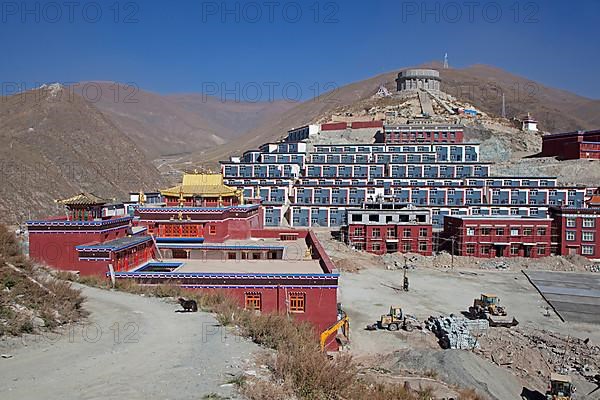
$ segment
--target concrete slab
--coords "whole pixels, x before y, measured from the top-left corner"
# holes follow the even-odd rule
[[[323,271],[319,264],[318,260],[294,261],[296,260],[233,260],[229,261],[215,260],[166,260],[169,261],[176,261],[183,262],[183,265],[173,272],[208,273],[245,273],[298,274],[322,274]]]
[[[571,273],[539,271],[526,271],[525,274],[531,282],[545,299],[560,316],[563,320],[571,322],[582,322],[587,323],[600,324],[600,275],[588,273]]]

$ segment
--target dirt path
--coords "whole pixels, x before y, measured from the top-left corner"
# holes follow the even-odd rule
[[[206,394],[213,393],[236,397],[231,385],[221,386],[242,372],[256,346],[246,340],[230,334],[216,325],[216,320],[208,313],[175,313],[178,306],[158,299],[83,287],[83,292],[87,299],[85,306],[92,314],[85,325],[75,326],[60,334],[24,339],[24,346],[0,342],[0,354],[11,354],[13,358],[0,358],[0,396],[3,400],[43,398],[48,400],[72,398],[85,399],[200,399]]]

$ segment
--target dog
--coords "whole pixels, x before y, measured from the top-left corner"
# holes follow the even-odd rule
[[[183,298],[178,298],[178,300],[183,309],[184,312],[197,312],[198,310],[197,302],[194,300],[187,300]]]

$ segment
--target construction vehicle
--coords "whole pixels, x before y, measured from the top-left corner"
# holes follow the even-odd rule
[[[349,340],[349,318],[345,313],[341,313],[341,318],[337,322],[327,329],[320,334],[320,345],[321,351],[324,351],[327,343],[327,339],[333,334],[338,332],[342,328],[342,333],[345,340]]]
[[[419,324],[416,318],[412,316],[404,314],[401,307],[397,306],[391,306],[389,313],[381,316],[379,321],[375,324],[367,326],[366,330],[386,329],[390,331],[396,331],[399,329],[403,329],[410,332]]]
[[[546,396],[547,400],[572,400],[573,388],[572,381],[569,376],[556,373],[551,373],[550,379],[550,383]]]
[[[500,305],[500,300],[496,295],[488,294],[481,294],[480,299],[474,299],[473,306],[469,307],[468,314],[471,319],[488,319],[491,327],[509,327],[518,325],[518,321],[513,317],[509,317],[507,314],[506,308]]]

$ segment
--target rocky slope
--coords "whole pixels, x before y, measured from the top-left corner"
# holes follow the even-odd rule
[[[463,103],[472,105],[483,111],[493,118],[501,114],[502,92],[505,96],[508,119],[519,117],[529,112],[540,121],[540,129],[549,132],[556,132],[598,128],[600,124],[600,101],[590,99],[562,90],[552,88],[494,67],[483,65],[476,65],[460,69],[441,69],[439,64],[426,64],[421,66],[439,69],[443,80],[442,89]],[[397,74],[403,67],[395,71],[383,74],[338,88],[334,91],[300,104],[273,119],[268,120],[237,140],[209,151],[189,157],[191,161],[204,163],[215,162],[265,142],[277,140],[289,129],[309,123],[327,120],[335,113],[350,109],[361,111],[382,84],[394,93]],[[523,136],[518,134],[506,136],[487,127],[476,131],[472,138],[467,135],[468,140],[478,140],[493,135],[496,148],[503,148],[510,154],[520,155],[521,152],[535,152],[540,140],[533,137],[531,143],[523,143]]]
[[[53,200],[70,196],[81,191],[89,191],[106,198],[123,197],[131,190],[155,189],[163,185],[162,177],[130,138],[126,135],[95,107],[81,97],[58,85],[51,85],[40,89],[0,99],[0,163],[0,220],[10,223],[21,223],[29,218],[34,218],[59,212]]]
[[[134,85],[109,82],[83,82],[73,87],[74,92],[80,94],[99,109],[149,157],[153,159],[163,156],[185,154],[196,151],[201,151],[220,146],[237,138],[263,122],[293,107],[294,103],[281,101],[277,102],[257,102],[223,101],[219,98],[195,94],[162,95],[143,90]]]

